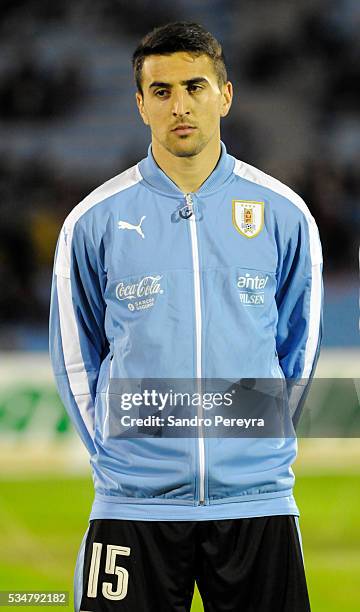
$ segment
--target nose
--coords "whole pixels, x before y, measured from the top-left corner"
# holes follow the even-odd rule
[[[182,91],[177,91],[179,92],[174,92],[173,97],[173,109],[172,111],[174,116],[180,116],[184,115],[189,114],[189,112],[186,92]]]

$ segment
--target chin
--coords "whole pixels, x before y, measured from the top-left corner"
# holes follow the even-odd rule
[[[185,144],[185,142],[183,146],[172,146],[168,148],[171,153],[177,157],[190,157],[198,155],[204,147],[201,143],[196,144],[192,143]]]
[[[193,150],[183,151],[185,150],[179,151],[172,151],[173,154],[177,157],[192,157],[197,155],[200,151],[199,150],[191,149]]]

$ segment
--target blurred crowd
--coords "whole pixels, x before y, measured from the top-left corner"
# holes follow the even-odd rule
[[[20,52],[13,65],[2,77],[0,84],[0,115],[2,120],[10,120],[14,121],[25,119],[36,121],[48,119],[53,119],[61,114],[65,114],[72,110],[81,97],[81,76],[74,66],[62,66],[60,70],[49,73],[38,64],[36,58],[32,58],[27,55],[21,56]]]
[[[45,126],[48,134],[54,126],[58,130],[74,121],[81,124],[81,108],[92,100],[97,71],[93,75],[93,89],[89,86],[82,67],[90,62],[85,52],[69,52],[68,45],[76,46],[73,32],[77,29],[101,45],[101,40],[120,42],[128,49],[128,62],[139,38],[155,25],[178,19],[198,20],[215,33],[224,43],[230,76],[249,97],[246,113],[235,112],[224,125],[223,138],[230,153],[282,179],[303,197],[317,220],[323,245],[326,276],[345,276],[355,272],[360,219],[359,139],[360,121],[358,93],[360,42],[360,3],[355,0],[314,0],[292,10],[284,0],[255,0],[250,3],[225,2],[192,3],[181,0],[177,6],[155,0],[113,0],[45,3],[40,0],[3,1],[0,11],[0,322],[0,340],[6,336],[4,329],[24,325],[46,328],[52,263],[57,235],[63,219],[78,201],[101,182],[126,168],[139,152],[116,150],[105,173],[103,166],[98,174],[74,167],[73,171],[59,160],[24,145],[24,129],[30,130],[32,140]],[[307,148],[294,141],[284,155],[288,163],[274,162],[259,133],[258,121],[260,104],[276,91],[292,95],[296,101],[296,113],[305,117]],[[51,35],[59,42],[63,36],[64,53],[51,53]],[[256,23],[256,10],[261,15],[267,15],[271,3],[274,19],[266,26],[260,18]],[[273,117],[262,114],[261,119],[272,139]],[[121,95],[130,100],[133,83],[129,80]],[[147,139],[143,137],[143,156],[146,152]],[[47,46],[38,44],[42,36],[46,38]],[[71,25],[72,39],[65,35]],[[11,146],[11,135],[18,146]],[[287,113],[294,112],[291,102]]]

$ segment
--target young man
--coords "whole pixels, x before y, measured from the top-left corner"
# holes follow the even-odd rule
[[[250,407],[240,401],[230,414],[240,416],[249,409],[256,415],[264,394],[257,381],[293,381],[291,395],[282,424],[298,420],[305,384],[312,376],[320,344],[322,288],[321,280],[322,252],[315,222],[302,199],[284,184],[228,154],[220,138],[220,120],[230,112],[233,88],[227,77],[220,44],[199,25],[181,22],[159,27],[145,37],[134,53],[133,62],[137,86],[136,99],[140,115],[152,132],[147,158],[96,189],[73,209],[65,221],[59,237],[55,259],[50,326],[50,353],[59,391],[74,424],[90,454],[96,496],[78,557],[75,575],[75,611],[180,612],[190,611],[195,579],[207,612],[304,612],[310,610],[303,563],[297,508],[292,492],[294,478],[291,466],[296,456],[296,439],[284,433],[216,436],[204,436],[204,422],[198,421],[195,436],[184,434],[173,437],[164,433],[165,416],[151,393],[168,380],[176,390],[185,379],[200,392],[217,380],[222,390],[234,380],[243,391],[254,390]],[[197,416],[204,416],[205,408],[199,405]]]

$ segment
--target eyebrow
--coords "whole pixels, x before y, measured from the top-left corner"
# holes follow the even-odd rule
[[[192,84],[204,83],[208,83],[208,80],[204,77],[194,77],[194,78],[186,80],[181,81],[180,84],[182,85],[186,85],[188,86]],[[172,84],[164,82],[158,81],[154,81],[149,85],[149,89],[157,87],[162,87],[171,88]]]

